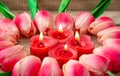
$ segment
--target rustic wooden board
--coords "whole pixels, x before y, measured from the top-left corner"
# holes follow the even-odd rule
[[[104,12],[102,16],[107,16],[112,18],[116,23],[120,23],[120,11],[106,11],[105,14]],[[26,38],[22,36],[21,37],[18,41],[18,44],[20,44],[24,46],[26,51],[30,52],[29,51],[29,48],[30,38]],[[97,38],[96,36],[92,35],[91,34],[92,40],[95,44],[95,47],[98,47],[102,45],[98,43]],[[69,11],[70,14],[75,18],[78,13],[82,11]],[[51,12],[55,20],[55,16],[57,15],[57,12],[55,11],[53,11]],[[21,10],[17,11],[12,11],[13,13],[18,14],[22,12],[25,12],[23,11],[19,11]],[[4,18],[0,13],[0,19]],[[116,74],[116,76],[120,76],[120,74]],[[28,12],[28,11],[27,10],[27,12]]]
[[[89,10],[90,11],[96,4],[97,3],[101,0],[71,0],[68,10],[76,11],[81,10]],[[24,10],[29,9],[27,4],[27,0],[0,0],[1,1],[7,5],[10,9],[15,10]],[[38,0],[40,10],[41,9],[54,10],[55,12],[58,8],[61,0]],[[120,11],[119,6],[120,8],[120,0],[112,0],[111,4],[107,10],[112,11]]]

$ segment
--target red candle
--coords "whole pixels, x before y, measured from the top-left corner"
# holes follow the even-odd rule
[[[49,56],[55,58],[58,62],[61,67],[63,67],[61,66],[69,60],[72,59],[77,59],[77,51],[76,50],[72,48],[67,46],[68,45],[62,44],[60,44],[50,50],[48,53]]]
[[[90,42],[91,38],[87,35],[81,35],[80,37],[78,32],[75,33],[75,38],[71,38],[67,43],[67,45],[77,50],[78,50],[78,56],[82,55],[83,54],[87,54],[92,53],[92,52],[94,48],[94,44],[91,40]]]
[[[58,41],[60,43],[64,43],[72,37],[73,37],[74,33],[72,30],[70,30],[64,29],[64,31],[61,25],[60,25],[58,29],[59,30],[53,30],[49,31],[48,35],[51,37],[52,37]]]
[[[56,40],[52,38],[47,36],[43,36],[42,31],[39,37],[39,35],[34,36],[31,38],[30,49],[30,53],[33,55],[37,56],[42,59],[46,56],[48,56],[48,52],[51,48],[57,44],[57,41]]]

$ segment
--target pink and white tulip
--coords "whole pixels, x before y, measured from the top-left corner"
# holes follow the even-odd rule
[[[74,21],[73,17],[68,14],[70,13],[65,12],[58,14],[56,17],[56,21],[55,22],[58,29],[60,25],[61,25],[63,29],[72,29],[74,25]]]
[[[120,31],[116,32],[117,31],[113,32],[110,32],[100,37],[99,36],[97,40],[101,43],[102,43],[107,39],[119,39],[120,37]]]
[[[16,46],[12,46],[7,48],[0,51],[0,65],[1,65],[0,69],[1,69],[6,72],[12,71],[14,65],[21,59],[27,55],[27,52],[25,52],[22,45],[14,45]]]
[[[41,10],[37,12],[34,19],[35,24],[39,31],[41,32],[41,31],[45,33],[48,32],[52,27],[53,29],[54,23],[53,18],[50,12],[45,10]]]
[[[45,57],[43,60],[41,67],[39,71],[39,72],[38,76],[63,76],[62,70],[61,69],[58,63],[54,58],[50,57]]]
[[[7,41],[0,41],[0,45],[1,43],[0,48],[0,52],[3,48],[4,49],[15,45],[11,42]]]
[[[12,37],[13,39],[17,40],[18,39],[20,35],[19,36],[19,31],[14,22],[9,19],[1,19],[0,22],[0,30],[4,32],[8,35]]]
[[[25,13],[22,13],[16,16],[13,21],[14,21],[18,28],[21,34],[25,36],[25,37],[29,37],[35,34],[37,30],[35,26],[28,13],[24,12]]]
[[[108,69],[111,71],[115,72],[120,71],[120,50],[117,49],[112,47],[104,46],[100,46],[102,47],[95,48],[93,52],[94,54],[103,56],[109,59],[110,61],[110,63]],[[114,45],[113,44],[113,46],[114,46]]]
[[[98,32],[110,27],[115,26],[115,24],[113,20],[108,17],[102,17],[98,19],[97,19],[93,22],[91,24],[89,28],[88,27],[89,32],[95,35],[97,35]]]
[[[7,33],[0,30],[0,41],[4,41],[13,42],[11,43],[16,44],[17,43],[16,39],[15,39],[9,35],[5,34]]]
[[[103,45],[106,46],[112,47],[116,48],[120,50],[120,39],[106,39],[105,41],[104,39]]]
[[[93,54],[87,54],[89,55],[86,54],[82,55],[79,59],[80,63],[83,65],[90,71],[96,75],[100,76],[98,75],[105,75],[103,74],[107,71],[110,60],[109,59],[102,56],[97,55]]]
[[[24,58],[17,62],[14,67],[12,71],[12,76],[38,76],[38,72],[40,68],[41,64],[41,62],[39,58],[35,56],[28,56]]]
[[[118,26],[113,26],[115,27],[110,27],[101,31],[97,33],[98,38],[100,38],[105,35],[112,32],[120,32],[120,27]]]
[[[81,65],[79,61],[74,60],[69,60],[65,65],[64,63],[63,68],[64,76],[90,76],[89,72],[82,64]]]
[[[94,17],[88,12],[82,12],[78,14],[75,20],[75,29],[79,30],[81,34],[86,34],[88,32],[88,28],[93,21],[94,21]]]

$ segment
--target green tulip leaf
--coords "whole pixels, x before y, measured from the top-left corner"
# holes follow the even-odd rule
[[[13,19],[15,16],[9,9],[6,5],[1,2],[0,3],[0,11],[6,18]]]
[[[106,73],[110,76],[116,76],[111,72],[109,71]]]
[[[96,19],[98,17],[107,9],[111,2],[111,0],[102,0],[92,9],[91,13]]]
[[[70,0],[62,0],[59,7],[58,11],[59,13],[64,12],[66,11],[68,6],[70,2]]]
[[[11,76],[11,72],[4,72],[0,70],[0,76]]]
[[[34,19],[34,17],[38,11],[39,10],[38,5],[38,4],[37,0],[28,0],[28,4],[30,11],[32,19]]]

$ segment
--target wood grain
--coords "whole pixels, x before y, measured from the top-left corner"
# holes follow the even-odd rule
[[[79,11],[83,10],[90,11],[96,4],[97,3],[101,0],[71,0],[70,4],[68,8],[68,10],[75,11],[81,10]],[[23,10],[30,9],[28,7],[27,0],[0,0],[0,1],[4,3],[12,10]],[[39,6],[40,9],[44,9],[54,11],[56,11],[58,8],[61,0],[38,0]],[[120,0],[112,0],[111,4],[107,10],[112,11],[120,11],[119,7],[120,9]]]

